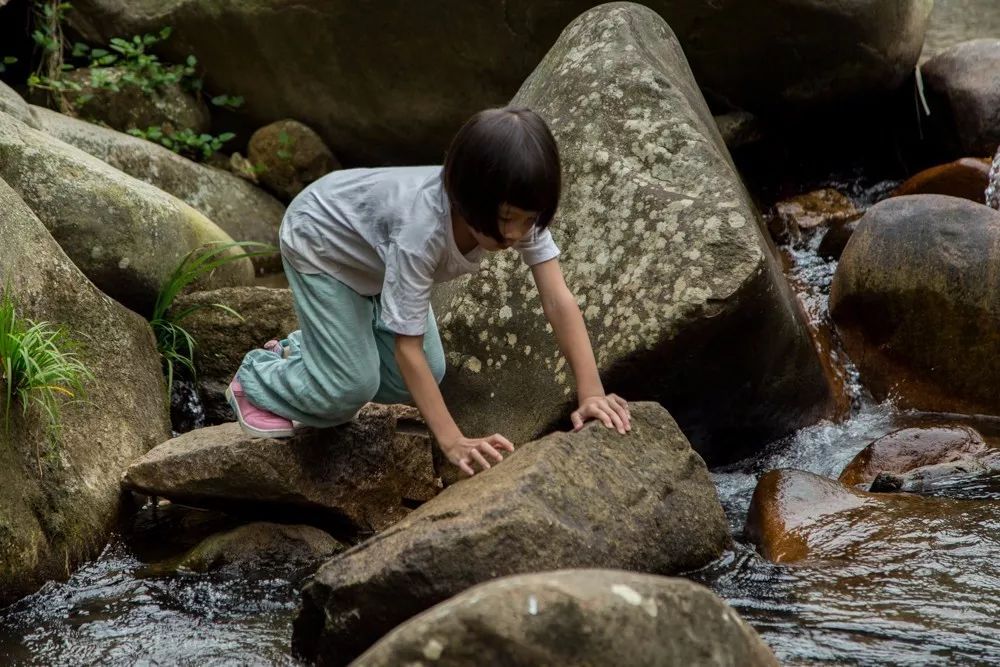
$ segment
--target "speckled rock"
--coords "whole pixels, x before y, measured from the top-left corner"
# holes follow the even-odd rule
[[[145,321],[99,292],[70,260],[15,191],[0,178],[0,274],[9,284],[19,317],[65,325],[74,339],[86,343],[78,353],[95,378],[86,384],[89,402],[62,406],[62,433],[49,453],[45,433],[33,410],[28,420],[21,419],[21,404],[14,402],[10,434],[0,433],[0,608],[35,589],[47,580],[67,578],[76,565],[97,556],[115,528],[121,500],[118,476],[127,463],[169,437],[169,424],[163,377],[151,330]],[[0,164],[7,156],[0,148]]]
[[[31,208],[69,257],[98,288],[133,310],[144,314],[150,311],[160,290],[183,257],[191,250],[210,242],[232,243],[232,239],[214,223],[190,206],[159,189],[121,172],[104,162],[46,133],[34,129],[4,114],[0,115],[0,174]],[[242,259],[223,266],[202,283],[203,289],[253,283],[253,268],[249,259]]]
[[[268,522],[255,522],[208,537],[174,562],[169,563],[169,569],[202,572],[221,570],[238,572],[245,576],[260,574],[269,577],[282,576],[297,579],[302,574],[346,548],[326,532],[313,526],[280,524]]]
[[[183,325],[196,341],[195,365],[197,373],[198,391],[203,403],[207,424],[216,424],[235,420],[234,416],[224,396],[224,392],[247,352],[260,347],[268,340],[282,338],[299,328],[290,290],[261,287],[236,287],[190,293],[177,298],[172,312],[181,312],[191,307],[204,306],[185,319]],[[220,304],[231,308],[243,317],[239,318],[209,304]]]
[[[278,196],[288,201],[295,197],[304,187],[325,174],[340,168],[340,164],[319,135],[311,128],[295,120],[287,119],[262,127],[251,136],[248,146],[248,157],[252,165],[260,171],[258,179]]]
[[[993,154],[1000,141],[1000,39],[978,39],[958,44],[934,56],[922,66],[925,94],[932,113],[928,120],[938,139],[951,154],[985,156]]]
[[[880,401],[893,394],[899,407],[966,414],[1000,414],[1000,330],[996,326],[1000,313],[1000,212],[964,199],[939,195],[915,195],[886,199],[868,210],[842,253],[830,292],[830,311],[848,353],[860,371],[862,381]]]
[[[655,400],[666,406],[699,452],[711,462],[734,458],[829,413],[832,394],[798,307],[751,202],[692,77],[676,37],[654,12],[633,3],[611,3],[586,13],[570,25],[513,100],[536,110],[549,122],[562,151],[564,178],[563,203],[551,229],[564,254],[560,260],[566,279],[581,304],[606,388],[633,400]],[[443,388],[461,428],[470,435],[500,431],[516,441],[527,441],[557,424],[573,404],[574,382],[545,320],[530,273],[514,252],[494,255],[479,273],[436,295],[435,306],[450,364]]]
[[[189,129],[199,134],[209,131],[211,120],[207,105],[196,94],[189,92],[179,83],[168,84],[153,94],[146,93],[140,87],[121,82],[125,70],[117,67],[100,68],[99,75],[114,83],[119,90],[93,86],[91,69],[82,67],[66,74],[68,79],[79,84],[82,90],[68,94],[72,102],[83,96],[91,96],[88,100],[77,105],[81,118],[97,120],[123,132],[134,128],[145,130],[153,126],[174,130]]]
[[[43,130],[55,137],[84,151],[121,171],[177,197],[205,215],[235,240],[278,244],[277,234],[284,212],[284,206],[269,194],[231,173],[198,164],[154,143],[36,106],[34,111]],[[281,271],[280,257],[276,251],[273,255],[252,258],[259,272]]]
[[[523,667],[538,665],[571,665],[579,667],[668,667],[682,665],[742,667],[779,665],[770,649],[740,616],[709,589],[687,580],[613,570],[565,570],[507,577],[473,587],[399,626],[351,665],[355,667],[383,667],[429,663],[441,667],[464,667],[472,664]]]
[[[407,407],[369,404],[355,421],[330,429],[303,429],[292,438],[279,440],[246,437],[235,422],[191,431],[158,446],[128,467],[122,479],[123,486],[138,492],[163,497],[192,506],[235,511],[244,514],[293,516],[299,522],[309,517],[322,523],[368,533],[385,528],[406,515],[405,500],[425,500],[437,492],[429,440],[397,435],[398,423],[418,420]]]
[[[30,126],[36,129],[40,129],[29,105],[16,91],[0,81],[0,113],[5,113]]]
[[[721,554],[730,541],[726,519],[705,466],[663,407],[649,403],[633,404],[632,431],[625,437],[594,423],[578,433],[557,433],[519,448],[500,464],[448,488],[392,528],[324,564],[303,590],[303,602],[294,626],[293,648],[309,659],[324,664],[344,664],[401,622],[475,584],[501,576],[562,568],[595,567],[637,570],[658,574],[673,574],[703,566]]]
[[[316,129],[345,164],[434,163],[440,160],[452,135],[473,112],[504,100],[532,70],[568,23],[601,0],[428,0],[375,5],[349,0],[200,0],[75,0],[67,21],[93,43],[106,43],[111,37],[152,32],[168,24],[176,30],[160,51],[178,62],[189,54],[197,55],[209,89],[243,95],[247,101],[241,110],[250,130],[277,119],[294,117]],[[722,104],[753,111],[777,109],[784,112],[893,90],[911,74],[921,47],[932,0],[787,0],[760,2],[741,0],[648,0],[647,5],[667,20],[681,40],[700,85]],[[383,48],[365,48],[364,67],[358,67],[359,37]],[[302,35],[324,34],[323,49]]]

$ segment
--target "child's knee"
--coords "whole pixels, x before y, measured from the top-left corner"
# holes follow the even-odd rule
[[[344,387],[339,402],[345,410],[354,411],[372,400],[378,391],[380,383],[379,376],[376,374],[353,378],[349,385]]]

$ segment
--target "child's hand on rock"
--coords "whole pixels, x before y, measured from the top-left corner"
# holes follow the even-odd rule
[[[585,422],[591,419],[598,419],[608,428],[615,428],[621,435],[631,430],[630,412],[626,401],[615,394],[609,394],[604,396],[592,396],[581,401],[579,408],[570,415],[574,427],[573,431],[577,432],[583,428]]]
[[[471,464],[475,461],[483,471],[491,467],[487,457],[499,462],[503,460],[503,456],[498,450],[514,451],[514,445],[502,435],[494,434],[484,438],[470,438],[462,437],[455,441],[447,444],[442,443],[442,449],[449,461],[460,468],[466,475],[471,476],[476,473]]]

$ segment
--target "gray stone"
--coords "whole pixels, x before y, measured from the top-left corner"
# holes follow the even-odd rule
[[[184,256],[207,243],[231,243],[232,239],[214,223],[190,206],[160,189],[129,176],[104,162],[46,133],[34,129],[4,114],[0,114],[0,175],[31,208],[69,257],[98,288],[128,307],[141,313],[150,312],[158,294]],[[220,267],[201,283],[202,289],[253,283],[253,268],[249,259],[242,259]]]
[[[653,11],[631,3],[612,3],[588,12],[571,24],[513,100],[536,110],[548,121],[560,146],[563,163],[563,200],[551,230],[563,253],[560,261],[567,283],[581,305],[605,388],[633,400],[655,400],[668,407],[695,448],[711,463],[748,455],[758,446],[814,421],[832,410],[831,391],[805,323],[754,206],[739,177],[670,28]],[[516,253],[497,253],[475,274],[436,294],[435,307],[450,365],[442,388],[465,434],[484,435],[499,431],[518,443],[549,431],[575,406],[573,377],[555,343],[530,274]]]
[[[742,667],[779,665],[770,649],[740,616],[709,589],[687,580],[612,570],[567,570],[508,577],[475,586],[397,627],[351,665],[361,667],[431,664],[441,667],[462,667],[473,664],[518,666],[551,665],[643,667],[688,665]]]
[[[388,530],[324,564],[303,591],[303,604],[294,625],[293,647],[306,657],[327,664],[347,663],[399,623],[477,583],[507,575],[562,568],[620,568],[668,575],[697,568],[718,557],[730,542],[729,527],[703,460],[694,452],[668,413],[656,404],[640,403],[632,405],[632,431],[624,436],[593,422],[578,433],[555,433],[519,448],[501,463],[449,487]]]
[[[29,419],[21,419],[21,403],[13,402],[10,433],[0,432],[0,607],[38,588],[45,580],[67,578],[76,565],[99,554],[116,525],[121,499],[118,477],[127,463],[169,437],[169,421],[163,376],[149,324],[98,291],[58,246],[44,226],[12,188],[0,179],[0,293],[9,285],[18,317],[65,326],[71,336],[82,344],[78,357],[93,372],[93,381],[85,382],[86,401],[61,404],[61,431],[51,449],[37,410],[29,411]]]
[[[5,113],[30,126],[36,129],[40,129],[37,121],[33,114],[30,105],[13,89],[0,80],[0,113]]]
[[[406,515],[404,500],[425,500],[436,491],[429,440],[395,434],[398,420],[414,420],[410,407],[369,405],[354,422],[330,429],[304,429],[290,439],[277,440],[246,437],[236,423],[198,429],[165,442],[129,466],[122,479],[124,488],[194,506],[246,513],[293,515],[298,522],[307,517],[332,526],[367,532],[381,530]]]

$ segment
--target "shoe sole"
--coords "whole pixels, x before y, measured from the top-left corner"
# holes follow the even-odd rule
[[[230,386],[226,388],[225,395],[227,401],[237,417],[237,421],[244,433],[252,437],[263,438],[287,438],[294,436],[294,429],[260,430],[246,424],[239,409],[238,404],[232,391]]]

